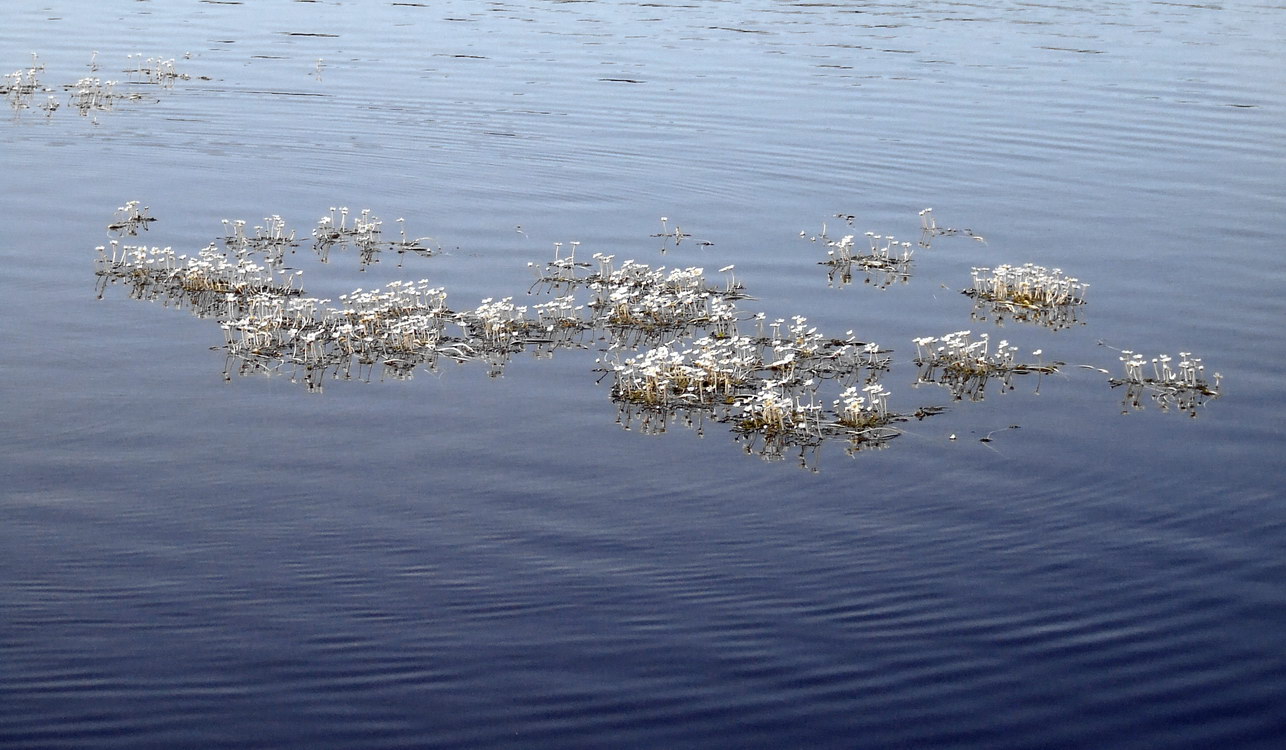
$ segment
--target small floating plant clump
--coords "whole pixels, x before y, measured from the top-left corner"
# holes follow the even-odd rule
[[[748,391],[755,372],[763,368],[759,348],[747,337],[721,338],[701,337],[687,347],[660,346],[646,350],[637,356],[610,361],[610,370],[615,378],[611,391],[613,399],[653,407],[700,407],[709,408],[730,406]]]
[[[397,220],[400,230],[400,239],[386,242],[382,237],[382,221],[373,215],[371,209],[363,209],[351,216],[353,223],[349,224],[350,212],[348,207],[331,207],[328,215],[322,217],[312,233],[315,251],[323,263],[329,262],[329,253],[332,248],[351,246],[358,250],[360,265],[364,267],[378,261],[378,254],[386,248],[399,254],[410,253],[426,257],[435,254],[435,250],[426,244],[431,241],[431,237],[408,238],[403,217]]]
[[[530,290],[542,285],[548,290],[573,288],[587,282],[587,278],[581,275],[585,269],[592,268],[592,264],[576,259],[576,251],[581,243],[577,241],[567,242],[568,251],[567,255],[563,255],[564,242],[554,242],[554,259],[540,268],[533,262],[528,262],[528,267],[536,272],[537,278]],[[592,257],[600,266],[600,277],[609,275],[613,257],[596,254]]]
[[[617,401],[626,426],[637,421],[652,433],[665,432],[666,425],[682,418],[685,424],[703,430],[707,422],[727,424],[767,459],[780,459],[787,448],[799,449],[801,456],[830,439],[846,439],[849,451],[886,442],[900,433],[893,424],[908,418],[888,411],[886,391],[874,381],[889,366],[889,353],[873,343],[859,342],[850,331],[845,339],[825,338],[801,316],[783,331],[783,319],[763,330],[763,315],[755,315],[759,328],[757,336],[701,337],[690,347],[663,346],[652,348],[635,357],[607,359],[608,370],[615,377],[611,396]],[[828,380],[850,385],[828,409],[818,389]],[[928,407],[916,411],[919,419],[936,412]],[[859,382],[867,396],[856,395]]]
[[[827,249],[827,259],[818,263],[828,267],[828,283],[832,286],[845,286],[853,282],[854,270],[865,273],[864,282],[884,289],[896,282],[907,283],[912,276],[912,256],[914,251],[910,242],[899,242],[893,235],[885,236],[866,231],[867,246],[859,245],[854,234],[846,234],[838,240],[831,239],[827,233],[827,225],[823,223],[821,232],[810,236],[804,230],[798,234],[814,243],[822,243]],[[837,215],[851,225],[854,217],[847,215]]]
[[[150,223],[157,221],[149,215],[149,207],[145,206],[140,207],[140,201],[129,201],[124,206],[118,207],[113,222],[107,228],[109,232],[124,236],[135,236],[139,229],[147,230]]]
[[[888,352],[876,344],[857,341],[851,334],[845,340],[823,338],[800,316],[791,331],[798,336],[702,336],[687,347],[678,347],[678,341],[646,350],[636,357],[621,358],[618,352],[602,360],[614,375],[613,395],[637,403],[653,405],[713,405],[736,406],[737,402],[761,389],[767,380],[789,389],[816,390],[815,386],[825,380],[851,381],[862,378],[872,380],[889,366]]]
[[[677,223],[671,228],[668,217],[660,216],[661,231],[651,237],[662,239],[662,244],[659,250],[662,255],[669,250],[678,248],[685,239],[690,239],[692,235],[683,231]],[[694,240],[695,244],[699,247],[711,247],[715,243],[704,240]]]
[[[936,237],[953,236],[959,236],[968,237],[986,245],[984,237],[976,234],[970,229],[962,229],[939,226],[931,208],[925,208],[919,212],[921,231],[920,246],[928,249],[931,245],[932,239]]]
[[[832,286],[846,286],[853,282],[856,273],[864,273],[864,283],[880,288],[886,288],[896,283],[908,284],[913,274],[913,261],[914,247],[911,242],[897,240],[894,235],[884,235],[869,231],[865,232],[866,244],[859,243],[855,234],[847,234],[836,240],[829,237],[827,225],[823,223],[821,231],[813,236],[802,230],[798,235],[827,247],[827,259],[818,263],[828,268],[828,283]],[[939,227],[930,207],[919,211],[921,230],[919,248],[930,249],[933,238],[941,236],[965,236],[985,243],[984,238],[967,229]],[[848,227],[854,226],[855,216],[850,214],[836,214],[835,218],[842,219]]]
[[[887,401],[888,393],[880,384],[872,382],[862,387],[848,386],[828,410],[812,389],[803,395],[781,381],[767,380],[754,395],[737,402],[740,408],[734,428],[747,453],[756,453],[765,460],[783,460],[788,450],[796,451],[801,467],[817,470],[816,463],[821,446],[830,441],[842,441],[847,454],[851,456],[861,451],[884,449],[901,431],[895,423],[908,421],[913,416],[919,420],[944,410],[940,407],[922,407],[912,415],[899,415],[889,411]],[[804,381],[805,388],[813,385],[811,381]]]
[[[151,57],[144,58],[140,52],[126,56],[131,63],[131,67],[126,70],[131,82],[171,86],[178,80],[190,80],[191,75],[177,71],[175,58]]]
[[[304,383],[310,391],[320,391],[327,377],[369,379],[377,364],[388,377],[407,378],[415,367],[423,364],[434,365],[438,356],[448,349],[451,339],[444,331],[451,314],[445,307],[445,292],[421,279],[419,283],[395,281],[380,290],[358,290],[339,297],[339,307],[331,305],[331,300],[306,297],[291,299],[262,295],[249,300],[247,305],[231,306],[221,321],[229,358],[228,378],[232,362],[240,362],[239,374],[272,373],[289,369],[292,381]]]
[[[1110,378],[1111,387],[1126,386],[1126,394],[1123,400],[1123,413],[1144,408],[1142,398],[1146,394],[1163,411],[1174,409],[1195,417],[1198,409],[1209,399],[1219,398],[1222,376],[1218,371],[1212,375],[1212,382],[1205,379],[1205,367],[1200,358],[1195,358],[1188,352],[1180,352],[1177,363],[1168,353],[1149,358],[1130,350],[1122,350],[1120,358],[1125,370],[1124,378]]]
[[[329,215],[322,217],[312,234],[315,240],[314,248],[323,263],[328,262],[330,249],[336,246],[350,244],[358,248],[363,266],[373,262],[379,247],[382,222],[371,214],[371,209],[363,209],[354,216],[352,224],[349,224],[349,207],[331,207]]]
[[[866,237],[870,247],[854,249],[857,245],[854,235],[846,235],[837,241],[826,241],[828,259],[819,263],[829,267],[828,280],[830,284],[843,286],[853,282],[854,267],[866,274],[865,283],[872,283],[881,288],[887,287],[896,282],[907,283],[911,276],[913,250],[909,242],[897,242],[896,237],[879,235],[867,231]]]
[[[704,269],[700,267],[675,268],[667,271],[666,266],[654,267],[628,259],[618,268],[613,255],[594,253],[591,257],[592,262],[577,261],[575,253],[581,242],[554,243],[554,260],[542,266],[532,263],[528,264],[537,277],[531,288],[551,290],[587,287],[597,292],[620,289],[675,295],[692,294],[738,299],[745,297],[742,286],[735,276],[735,265],[722,267],[719,272],[729,274],[724,285],[710,285],[704,277]],[[569,251],[566,257],[561,253],[565,244]]]
[[[566,346],[570,344],[569,333],[579,333],[590,326],[581,316],[583,306],[575,304],[575,297],[563,297],[534,307],[538,317],[530,318],[527,306],[516,305],[511,296],[496,300],[487,297],[475,310],[457,316],[458,322],[471,334],[485,344],[488,350],[512,353],[533,345],[553,345]]]
[[[245,230],[246,220],[222,220],[225,233],[222,239],[227,249],[236,254],[255,252],[263,253],[271,264],[281,263],[287,250],[297,247],[294,230],[288,230],[284,220],[278,215],[263,218],[263,224],[253,226],[253,235],[247,235]]]
[[[140,299],[161,299],[189,306],[202,318],[222,312],[222,296],[229,295],[240,300],[256,295],[290,296],[302,293],[293,284],[298,275],[270,265],[260,265],[244,255],[229,260],[213,243],[193,256],[177,253],[170,247],[124,245],[113,239],[109,246],[98,246],[96,262],[100,299],[108,283],[124,283],[131,287],[131,296]]]
[[[834,401],[830,410],[819,400],[812,381],[803,381],[804,394],[784,380],[765,380],[754,393],[738,401],[740,411],[736,425],[738,430],[747,433],[753,432],[776,441],[794,444],[807,444],[841,436],[848,438],[856,445],[863,442],[882,443],[900,434],[892,423],[908,419],[889,412],[887,404],[888,391],[877,383],[871,383],[860,389],[850,386]]]
[[[104,80],[94,77],[85,77],[66,87],[69,94],[68,105],[83,116],[88,116],[91,112],[108,111],[112,110],[118,101],[140,101],[143,97],[141,93],[117,91],[118,82],[113,80]]]
[[[701,287],[704,280],[701,268],[672,269],[655,287],[632,284],[622,285],[599,284],[592,287],[595,293],[588,305],[605,327],[615,333],[619,341],[639,343],[683,336],[697,328],[713,328],[715,336],[730,336],[736,308],[730,301]],[[657,275],[664,273],[664,269],[656,269]]]
[[[1015,358],[1017,347],[1004,340],[992,344],[989,334],[983,333],[975,340],[971,338],[971,331],[964,330],[937,337],[925,337],[913,339],[917,349],[915,363],[919,368],[917,383],[937,384],[947,388],[957,400],[979,401],[983,399],[987,383],[994,379],[999,380],[1007,390],[1013,390],[1012,379],[1014,375],[1056,373],[1061,363],[1019,363]],[[1032,355],[1040,358],[1044,352],[1037,349]]]
[[[571,242],[568,256],[561,255],[563,243],[555,243],[555,259],[542,267],[529,264],[538,277],[531,287],[566,291],[584,287],[593,293],[585,306],[592,312],[592,325],[610,330],[620,343],[658,343],[663,339],[681,337],[697,329],[707,329],[716,337],[730,336],[738,315],[733,301],[746,297],[731,264],[719,270],[728,275],[723,285],[711,284],[705,277],[703,267],[665,269],[627,260],[617,269],[613,256],[597,253],[592,256],[594,264],[577,261],[574,256],[579,242]]]
[[[789,377],[833,379],[849,376],[864,372],[869,376],[888,370],[891,363],[890,351],[883,349],[876,343],[858,341],[850,329],[844,339],[825,337],[802,316],[793,316],[788,326],[785,319],[778,319],[765,327],[763,315],[755,314],[759,334],[754,340],[770,354],[765,360],[764,368]]]
[[[1019,266],[999,265],[994,268],[976,267],[971,270],[972,286],[963,293],[975,299],[974,319],[985,319],[988,314],[1000,324],[1007,319],[1034,323],[1055,330],[1068,327],[1078,322],[1076,310],[1085,304],[1085,296],[1089,285],[1076,278],[1066,276],[1059,268],[1051,269],[1028,263]]]

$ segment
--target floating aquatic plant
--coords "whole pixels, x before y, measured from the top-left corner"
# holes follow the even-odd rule
[[[62,85],[61,90],[67,92],[67,106],[84,116],[112,110],[119,102],[143,100],[144,94],[130,89],[145,84],[156,84],[169,89],[176,81],[189,79],[193,76],[176,71],[174,59],[144,58],[140,54],[128,56],[130,66],[125,71],[128,77],[126,82],[86,75],[71,83]],[[34,52],[31,66],[6,75],[0,85],[0,93],[14,109],[20,110],[32,107],[35,94],[56,91],[45,86],[39,77],[46,69]],[[61,107],[61,103],[57,96],[49,95],[45,101],[35,106],[50,115]],[[91,55],[88,67],[91,73],[99,71],[98,54],[95,50]]]
[[[126,70],[131,82],[172,86],[174,82],[181,80],[189,80],[191,76],[176,69],[174,58],[150,57],[144,59],[140,52],[126,56],[133,66]]]
[[[329,215],[322,217],[312,233],[314,240],[314,249],[323,263],[328,262],[330,249],[337,247],[353,246],[358,249],[361,268],[378,261],[377,255],[383,250],[388,249],[396,252],[400,255],[408,252],[427,257],[436,253],[427,243],[432,237],[407,238],[404,218],[397,219],[400,230],[399,240],[387,241],[382,239],[382,221],[373,215],[370,209],[363,209],[352,217],[353,221],[349,223],[350,212],[348,207],[331,207]]]
[[[983,332],[976,340],[971,338],[971,331],[964,330],[937,337],[924,337],[913,339],[917,349],[915,363],[919,368],[917,383],[930,383],[946,387],[956,399],[982,400],[987,383],[994,379],[1000,381],[1005,389],[1012,390],[1012,376],[1017,375],[1055,373],[1061,363],[1020,363],[1014,358],[1018,348],[1004,339],[992,344],[989,334]],[[1031,353],[1039,359],[1044,354],[1041,349]]]
[[[576,337],[589,326],[580,316],[583,308],[568,297],[533,306],[534,318],[510,299],[488,300],[472,311],[455,312],[445,307],[446,292],[422,279],[417,283],[396,281],[379,290],[357,290],[339,297],[337,307],[328,299],[307,298],[296,283],[302,272],[283,269],[279,251],[258,262],[251,255],[257,251],[287,246],[291,238],[279,217],[272,217],[250,237],[244,233],[244,222],[225,222],[224,248],[211,244],[194,256],[178,255],[170,248],[124,245],[115,240],[99,249],[96,272],[100,280],[100,294],[109,283],[128,285],[134,298],[159,300],[220,321],[230,365],[224,373],[277,373],[289,368],[294,378],[319,391],[324,376],[369,378],[377,365],[394,377],[407,377],[420,364],[433,369],[441,356],[458,362],[485,361],[496,376],[513,353],[527,349],[546,353],[558,347],[577,345]],[[449,325],[460,332],[448,334]]]
[[[690,239],[691,235],[685,232],[676,224],[671,228],[668,217],[660,216],[661,231],[651,236],[662,239],[662,244],[659,250],[664,255],[669,249],[677,249],[685,239]],[[700,247],[708,247],[713,246],[713,242],[702,240],[696,240],[695,243]]]
[[[679,423],[702,434],[709,425],[723,425],[750,452],[773,461],[795,452],[803,465],[815,468],[821,445],[834,440],[850,452],[883,447],[902,432],[901,423],[942,412],[942,406],[925,406],[896,413],[881,378],[892,369],[892,352],[847,331],[843,337],[825,336],[803,316],[775,319],[738,309],[737,303],[748,298],[732,264],[719,269],[722,279],[711,280],[700,267],[666,269],[595,252],[588,261],[578,258],[580,242],[555,243],[552,262],[529,264],[538,277],[534,286],[557,295],[539,303],[520,305],[511,297],[485,298],[475,307],[455,311],[447,306],[445,290],[428,282],[393,281],[381,289],[357,289],[334,300],[309,297],[298,283],[303,272],[283,267],[284,251],[295,246],[295,233],[275,214],[247,231],[245,220],[224,221],[224,237],[192,256],[176,254],[171,248],[123,244],[117,239],[100,248],[96,265],[100,296],[110,283],[126,286],[134,298],[158,300],[219,321],[227,360],[224,373],[282,375],[319,392],[327,379],[410,378],[419,367],[436,372],[440,362],[482,363],[494,377],[521,351],[545,358],[562,349],[600,348],[599,370],[612,379],[610,394],[622,426],[658,434]],[[1019,362],[1015,345],[963,331],[916,339],[917,382],[944,385],[956,399],[980,400],[992,380],[1011,390],[1014,375],[1056,373],[1062,362],[1046,362],[1038,349],[1033,362]],[[1126,403],[1138,409],[1145,390],[1161,408],[1191,411],[1219,393],[1219,376],[1207,384],[1200,360],[1182,352],[1177,363],[1164,354],[1148,362],[1129,351],[1122,353],[1127,377],[1110,381],[1127,387]],[[1084,284],[1031,264],[974,270],[974,295],[1025,309],[1083,304]],[[381,222],[368,209],[351,216],[346,208],[334,208],[312,233],[318,248],[347,244],[412,251],[426,238],[407,240],[403,219],[400,242],[381,239]],[[910,244],[870,234],[870,253],[853,252],[851,235],[829,245],[845,255],[910,261]],[[130,235],[155,220],[133,200],[119,208],[109,230]]]
[[[801,467],[815,469],[820,446],[829,441],[842,441],[849,456],[863,450],[881,449],[902,432],[895,424],[907,421],[913,416],[920,419],[943,411],[937,407],[924,407],[911,416],[889,412],[887,401],[888,391],[875,381],[862,387],[852,386],[844,390],[828,410],[813,390],[802,394],[782,381],[769,380],[754,394],[738,403],[740,409],[734,429],[748,453],[755,453],[765,460],[783,460],[788,450],[797,452]],[[814,384],[806,380],[802,385],[808,389]]]
[[[846,235],[837,241],[826,240],[828,259],[820,263],[829,267],[828,279],[831,284],[843,286],[852,282],[854,267],[866,274],[865,283],[874,283],[877,287],[885,288],[896,282],[906,283],[911,277],[913,251],[909,242],[898,242],[894,236],[877,235],[873,232],[865,232],[869,247],[858,246],[853,235]]]
[[[276,264],[282,262],[286,251],[298,246],[294,230],[288,230],[284,220],[278,215],[263,218],[264,223],[253,227],[253,234],[249,235],[245,232],[246,220],[222,220],[225,233],[222,239],[229,251],[237,254],[251,252],[263,253],[269,263]]]
[[[134,92],[123,92],[117,90],[118,81],[104,80],[94,77],[85,77],[66,87],[69,93],[68,105],[83,116],[87,116],[92,112],[111,111],[119,101],[136,101],[143,98],[141,94]]]
[[[630,260],[616,268],[613,256],[595,253],[592,264],[576,260],[575,253],[579,242],[571,242],[567,256],[562,255],[563,243],[555,243],[555,259],[543,266],[529,265],[538,277],[531,288],[566,291],[584,287],[593,293],[586,307],[592,311],[594,325],[611,330],[621,342],[652,343],[686,334],[696,329],[707,329],[717,336],[730,336],[738,316],[732,301],[745,297],[741,284],[735,278],[735,267],[730,265],[719,270],[728,276],[723,285],[710,284],[700,267],[667,269],[663,267],[655,268]]]
[[[1125,373],[1124,378],[1110,378],[1111,387],[1126,386],[1122,412],[1143,409],[1142,397],[1146,394],[1163,411],[1174,409],[1195,417],[1198,409],[1209,399],[1218,398],[1220,394],[1222,375],[1217,372],[1212,374],[1212,382],[1205,378],[1205,367],[1201,359],[1192,356],[1190,352],[1180,352],[1178,362],[1168,353],[1149,358],[1130,350],[1121,350],[1120,357]]]
[[[136,235],[139,229],[147,230],[149,224],[157,220],[149,215],[149,207],[145,206],[140,207],[140,201],[129,201],[124,206],[118,207],[112,223],[107,226],[108,231],[116,234],[132,236]]]
[[[554,242],[554,259],[540,267],[534,262],[528,262],[528,268],[535,272],[537,278],[528,291],[530,292],[540,287],[547,291],[571,289],[582,285],[588,281],[585,269],[593,268],[593,264],[576,259],[576,252],[581,243],[577,240],[568,243]],[[608,273],[613,257],[596,254],[592,257],[600,264],[600,276]],[[567,256],[562,254],[565,244],[568,250]]]
[[[925,208],[919,212],[921,231],[920,246],[926,249],[930,247],[933,238],[944,236],[964,236],[986,244],[985,238],[976,234],[970,229],[961,229],[939,226],[933,214],[933,208]]]
[[[46,90],[40,80],[39,76],[45,69],[44,65],[40,63],[37,55],[32,52],[32,64],[28,67],[3,76],[3,83],[0,83],[0,93],[16,111],[29,107],[35,94]]]
[[[97,246],[96,274],[99,278],[99,297],[108,283],[121,282],[130,286],[134,297],[142,299],[165,299],[180,303],[186,302],[201,316],[217,315],[222,308],[213,302],[215,297],[228,295],[240,301],[256,295],[292,296],[302,292],[293,286],[299,272],[293,274],[274,266],[257,264],[243,254],[229,260],[213,243],[193,256],[175,253],[172,248],[141,245],[122,245],[119,240],[112,240],[108,246]]]
[[[897,240],[894,235],[884,235],[869,231],[864,233],[867,242],[861,244],[853,233],[846,234],[836,241],[829,236],[827,224],[823,223],[821,231],[813,236],[802,230],[799,235],[827,247],[827,259],[818,263],[828,268],[828,283],[833,286],[846,286],[852,282],[856,273],[864,273],[864,283],[885,289],[896,282],[907,283],[912,276],[914,248],[911,242]],[[846,214],[836,214],[836,218],[843,219],[848,227],[853,227],[855,216]],[[922,241],[921,246],[927,248],[929,243]]]
[[[832,439],[845,439],[851,451],[866,443],[883,443],[900,433],[894,424],[907,418],[888,411],[887,391],[874,380],[888,365],[888,353],[875,344],[859,342],[849,333],[845,340],[824,337],[802,317],[795,317],[791,326],[783,328],[784,320],[775,321],[764,331],[762,315],[756,316],[760,328],[756,336],[702,337],[688,347],[666,345],[647,350],[638,356],[605,360],[614,378],[612,398],[631,407],[621,410],[627,427],[636,421],[653,431],[662,431],[681,414],[687,424],[702,427],[708,421],[727,424],[767,459],[780,458],[787,446],[805,450]],[[829,408],[818,390],[829,379],[849,384]],[[919,410],[919,417],[928,416],[933,410]]]
[[[989,315],[999,323],[1007,319],[1034,323],[1056,330],[1068,327],[1078,322],[1076,310],[1085,304],[1085,295],[1089,285],[1076,278],[1066,276],[1061,269],[1048,269],[1042,266],[1027,263],[1019,266],[1004,264],[994,268],[978,267],[971,269],[972,286],[962,292],[975,300],[974,319],[985,319]]]

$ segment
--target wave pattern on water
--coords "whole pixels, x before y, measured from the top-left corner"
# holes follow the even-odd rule
[[[1280,312],[1284,94],[1279,86],[1286,13],[1272,5],[919,3],[653,3],[129,4],[8,3],[0,63],[16,70],[38,51],[51,96],[89,71],[116,76],[135,52],[168,57],[193,78],[96,112],[7,108],[3,131],[5,318],[1,610],[0,745],[8,747],[575,747],[1274,746],[1281,736],[1284,510]],[[92,292],[90,256],[115,205],[141,198],[159,219],[143,238],[196,252],[225,219],[281,214],[305,234],[330,205],[369,206],[436,237],[441,254],[366,267],[337,252],[324,267],[303,247],[293,259],[327,295],[427,275],[470,308],[485,296],[522,295],[555,241],[671,266],[735,264],[758,309],[891,345],[894,406],[931,401],[950,407],[879,453],[822,452],[819,475],[749,458],[722,425],[649,436],[622,429],[588,351],[516,360],[500,380],[462,367],[401,381],[332,380],[319,396],[271,378],[222,381],[218,331],[182,312]],[[1067,358],[1065,373],[969,404],[914,380],[911,339],[971,327]],[[969,319],[969,268],[1025,261],[1067,269],[1092,283],[1084,324],[1057,332]],[[1229,391],[1194,420],[1152,409],[1121,415],[1120,394],[1076,363],[1118,368],[1116,347],[1196,352],[1225,370]],[[931,204],[942,221],[988,238],[938,238],[906,285],[828,288],[818,246],[797,236],[829,225],[914,239],[917,211]],[[660,215],[713,244],[657,250]]]

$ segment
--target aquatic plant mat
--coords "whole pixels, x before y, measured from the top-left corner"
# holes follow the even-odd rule
[[[775,461],[793,453],[809,467],[823,443],[839,442],[849,454],[885,447],[903,432],[902,424],[942,413],[946,404],[896,404],[885,382],[896,369],[895,350],[851,329],[839,334],[820,331],[802,315],[778,319],[742,307],[751,300],[733,264],[710,274],[698,266],[668,268],[581,249],[581,242],[555,243],[550,260],[527,263],[535,278],[526,293],[545,300],[522,306],[511,296],[485,298],[474,306],[451,307],[446,289],[425,279],[393,281],[378,289],[356,289],[335,299],[311,297],[302,285],[304,272],[286,265],[304,243],[323,264],[336,252],[353,251],[362,269],[387,253],[431,259],[439,250],[431,237],[411,238],[401,217],[395,239],[384,237],[384,222],[369,209],[330,208],[303,243],[278,214],[248,228],[245,220],[223,220],[223,235],[192,254],[128,241],[157,221],[137,200],[119,207],[106,228],[117,237],[98,249],[95,268],[100,298],[109,287],[123,287],[133,299],[158,300],[219,324],[226,363],[223,375],[277,374],[320,394],[331,380],[409,380],[418,369],[436,373],[445,363],[480,366],[496,378],[514,356],[525,352],[546,358],[564,349],[597,350],[594,378],[606,383],[621,426],[656,435],[678,423],[703,433],[709,425],[722,425],[750,452]],[[1082,369],[1111,375],[1095,363],[1071,367],[1036,350],[1024,356],[1010,342],[963,330],[914,339],[914,385],[939,385],[956,401],[981,401],[991,383],[1010,391],[1019,377],[1040,378]],[[1086,305],[1087,284],[1056,269],[1030,265],[973,268],[971,286],[960,291],[976,300],[973,318],[1005,318],[1058,331],[1078,322],[1074,312]],[[1119,353],[1125,376],[1107,378],[1109,387],[1125,387],[1124,411],[1143,409],[1145,404],[1193,415],[1220,392],[1220,374],[1206,380],[1204,363],[1187,352],[1149,359],[1127,350]],[[983,242],[972,230],[941,228],[928,208],[920,212],[921,236],[916,245],[870,231],[861,250],[853,234],[830,240],[826,228],[807,239],[826,247],[829,282],[847,283],[858,272],[879,288],[911,281],[913,248],[929,249],[935,237],[961,236]],[[691,237],[662,217],[663,253]]]

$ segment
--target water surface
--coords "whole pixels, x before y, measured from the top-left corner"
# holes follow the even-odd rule
[[[59,110],[7,109],[3,130],[3,447],[0,743],[8,747],[298,746],[302,747],[1275,746],[1286,692],[1283,481],[1283,336],[1286,11],[1272,4],[647,2],[511,3],[8,3],[0,36],[0,68],[18,70],[37,52]],[[305,244],[292,259],[313,294],[329,297],[406,278],[430,278],[462,310],[487,297],[526,297],[531,272],[560,241],[658,266],[736,267],[754,310],[876,340],[895,352],[886,382],[894,409],[947,405],[881,450],[759,460],[719,424],[652,435],[621,429],[593,349],[514,358],[498,379],[471,363],[399,380],[331,380],[316,394],[283,377],[225,377],[218,324],[111,289],[97,299],[92,259],[116,207],[138,199],[159,219],[138,240],[194,252],[221,235],[221,220],[279,215],[305,236],[332,205],[367,208],[441,244],[442,254],[360,266],[351,252],[320,265]],[[915,380],[912,337],[984,330],[1068,364],[1061,373],[970,404]],[[1061,268],[1093,284],[1079,324],[1063,330],[970,320],[969,268],[1021,262]],[[918,235],[917,211],[931,205],[940,222],[987,238],[938,237],[905,285],[828,287],[821,249],[799,232]],[[1191,351],[1225,376],[1223,394],[1192,417],[1148,407],[1122,415],[1121,393],[1083,364],[1121,371],[1114,347],[1156,354]],[[85,76],[120,77],[132,53],[170,58],[189,78],[82,117],[60,88]],[[693,236],[660,254],[660,216]]]

